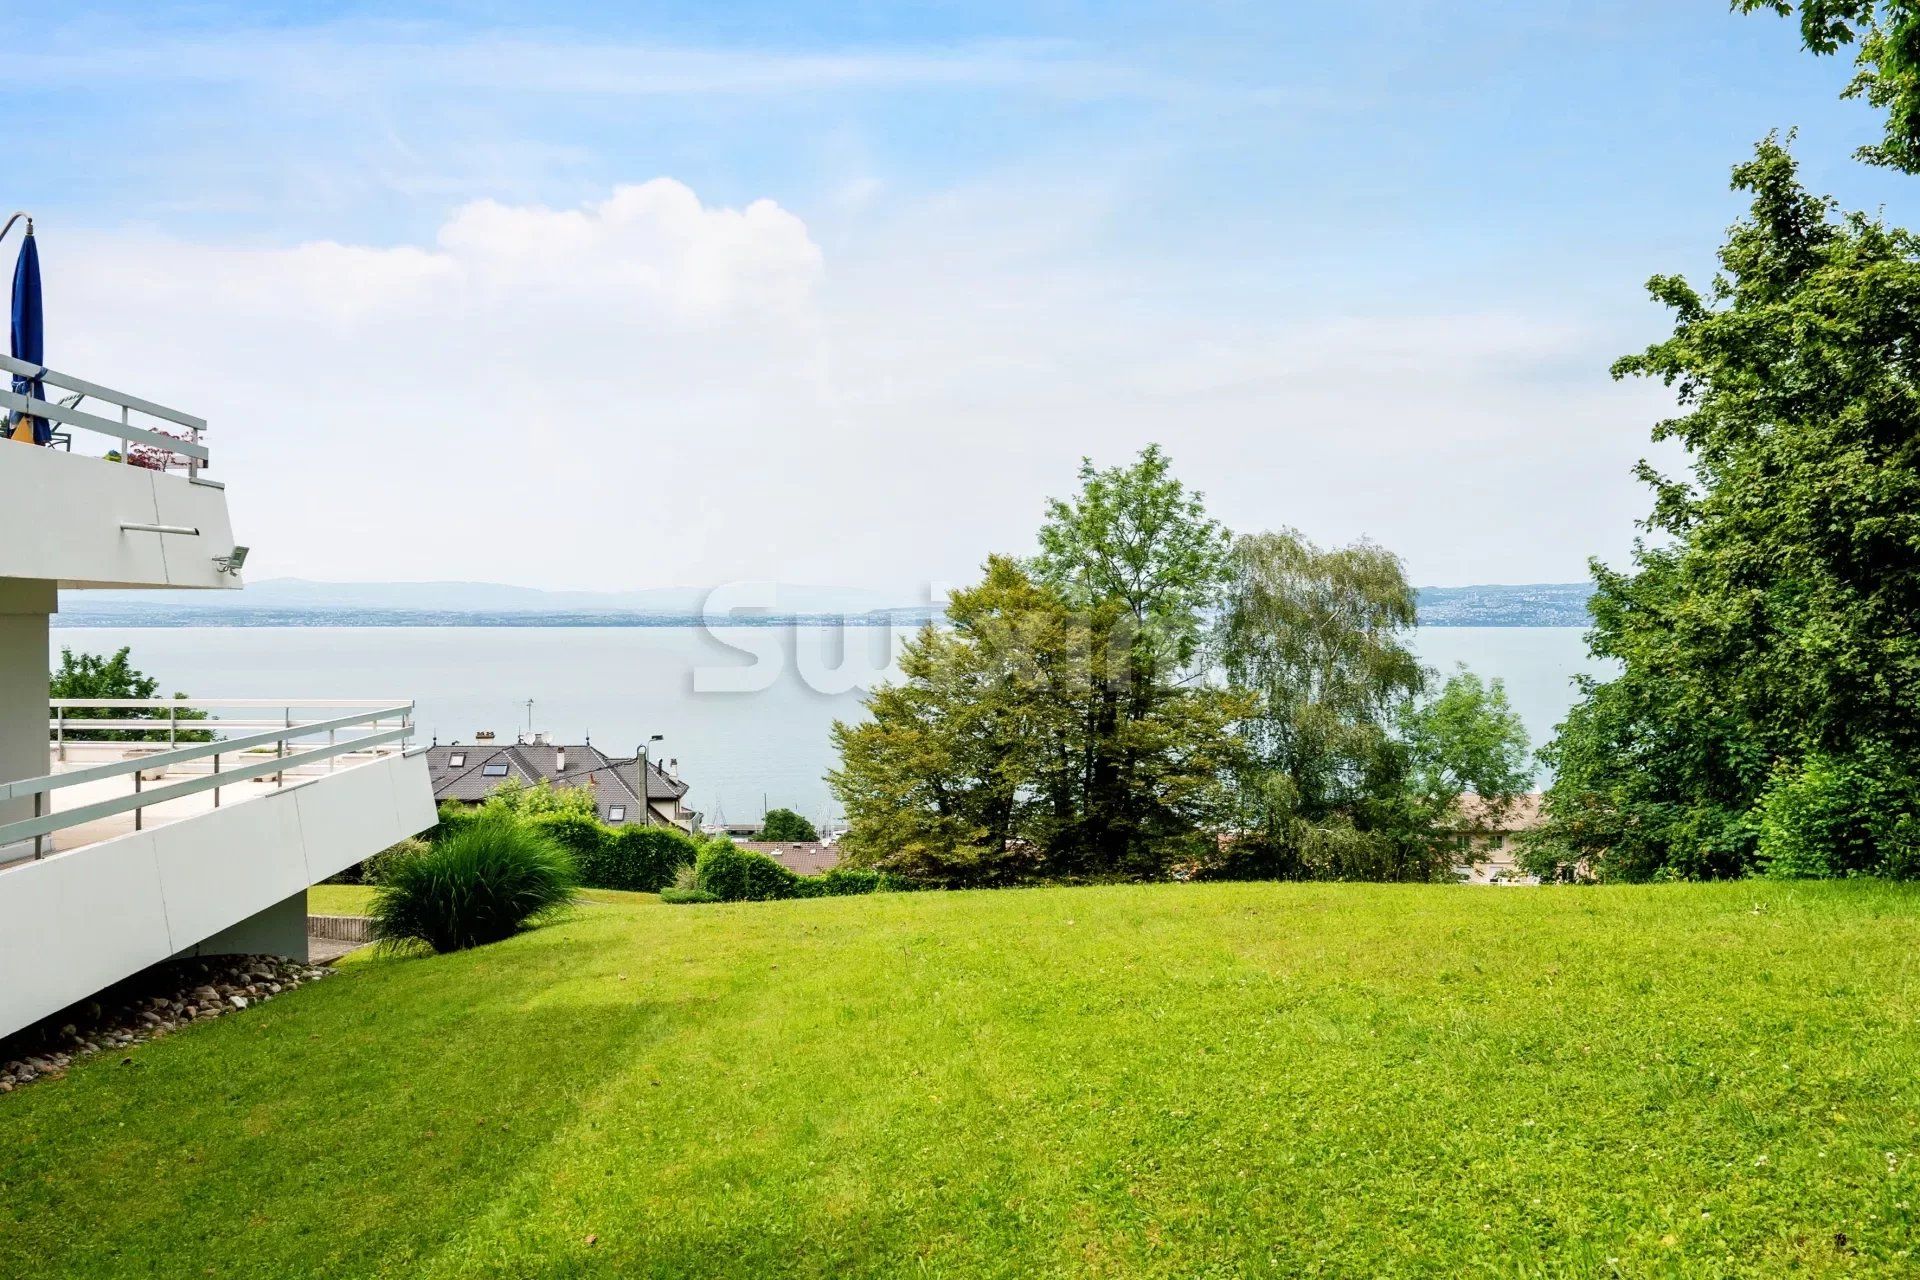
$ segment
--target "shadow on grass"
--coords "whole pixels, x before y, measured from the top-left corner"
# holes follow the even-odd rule
[[[645,983],[602,972],[608,949],[569,930],[547,930],[458,955],[373,961],[253,1011],[168,1038],[124,1057],[106,1055],[77,1067],[67,1079],[9,1098],[0,1109],[0,1274],[119,1275],[134,1273],[272,1276],[393,1270],[429,1254],[483,1208],[517,1165],[576,1119],[583,1104],[685,1021],[686,1011],[723,993],[696,990],[676,1002],[657,999]]]

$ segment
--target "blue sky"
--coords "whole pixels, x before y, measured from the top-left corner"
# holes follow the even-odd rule
[[[899,586],[962,580],[989,549],[1024,550],[1044,495],[1065,489],[1080,454],[1112,461],[1157,438],[1235,528],[1290,524],[1331,542],[1370,534],[1402,553],[1420,582],[1571,580],[1591,552],[1619,559],[1645,501],[1626,473],[1663,403],[1656,391],[1610,384],[1610,358],[1662,331],[1640,285],[1654,270],[1702,271],[1737,206],[1725,174],[1768,129],[1794,126],[1810,183],[1900,220],[1913,182],[1855,165],[1848,153],[1877,132],[1869,110],[1836,99],[1849,67],[1802,54],[1786,22],[1730,16],[1718,0],[1546,0],[1475,5],[1366,0],[1341,4],[816,4],[79,6],[42,18],[36,74],[7,78],[13,203],[36,212],[49,281],[50,364],[200,411],[230,432],[233,503],[265,571],[324,577],[490,578],[550,586],[702,585],[745,577]],[[581,530],[569,556],[446,539],[448,522],[545,508]],[[346,411],[349,390],[380,406]]]

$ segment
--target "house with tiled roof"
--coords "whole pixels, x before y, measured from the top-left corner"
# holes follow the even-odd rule
[[[509,744],[490,742],[433,744],[426,754],[435,800],[477,805],[508,782],[588,789],[594,796],[599,819],[608,825],[643,824],[672,826],[692,834],[700,817],[683,803],[689,785],[677,776],[677,762],[652,760],[638,753],[632,757],[612,757],[591,744],[555,744],[538,735]],[[642,760],[647,774],[642,783]]]
[[[1474,794],[1461,795],[1456,807],[1455,826],[1467,840],[1454,874],[1459,882],[1474,884],[1535,884],[1539,882],[1517,864],[1517,840],[1522,834],[1543,825],[1543,796],[1537,792],[1513,796],[1506,805],[1493,806]]]
[[[765,842],[736,840],[735,845],[742,849],[762,853],[794,873],[802,875],[817,875],[833,869],[840,863],[840,852],[837,844],[818,841]]]

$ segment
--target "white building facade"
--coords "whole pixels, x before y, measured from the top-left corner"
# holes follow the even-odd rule
[[[244,951],[307,957],[305,889],[434,822],[425,753],[411,746],[412,704],[404,699],[324,700],[286,698],[179,702],[159,699],[50,703],[50,624],[59,591],[94,587],[239,590],[244,553],[234,543],[224,486],[204,474],[212,461],[203,420],[75,377],[0,356],[0,409],[46,417],[58,435],[51,448],[0,438],[0,1036],[20,1029],[146,967],[177,955]],[[9,392],[7,374],[37,374],[46,381],[49,403]],[[203,711],[209,719],[178,719],[186,707]]]

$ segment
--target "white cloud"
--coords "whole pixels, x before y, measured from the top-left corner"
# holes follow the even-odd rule
[[[1025,550],[1045,495],[1064,490],[1082,453],[1110,463],[1157,439],[1235,528],[1295,524],[1326,540],[1370,534],[1405,552],[1423,582],[1573,577],[1588,550],[1618,551],[1643,503],[1625,472],[1643,446],[1655,399],[1603,378],[1615,341],[1564,321],[1546,326],[1515,311],[1316,314],[1298,302],[1253,320],[1197,304],[1180,266],[1118,273],[1080,248],[1113,197],[1099,187],[957,192],[921,204],[842,208],[829,234],[768,200],[715,208],[679,182],[656,178],[570,210],[482,201],[457,208],[423,244],[234,246],[121,235],[43,236],[54,366],[208,416],[218,476],[228,481],[239,536],[257,548],[257,571],[340,578],[473,578],[561,587],[703,585],[748,578],[890,586],[967,578],[988,550]]]

